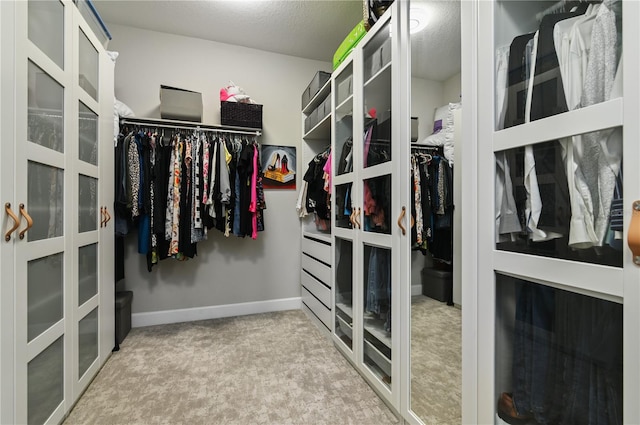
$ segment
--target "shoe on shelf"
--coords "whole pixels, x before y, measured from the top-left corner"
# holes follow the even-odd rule
[[[520,413],[517,411],[513,401],[512,394],[503,392],[498,400],[497,409],[498,416],[507,423],[513,425],[523,425],[528,423],[533,420],[533,414],[529,412],[525,413]]]

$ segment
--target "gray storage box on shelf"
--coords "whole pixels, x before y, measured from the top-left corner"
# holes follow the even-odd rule
[[[185,121],[201,122],[203,106],[201,93],[162,85],[160,88],[160,114],[162,119],[169,119]]]
[[[308,133],[318,122],[318,110],[317,108],[315,109],[309,113],[305,119],[305,133]]]
[[[222,125],[241,127],[257,128],[261,130],[263,122],[262,120],[263,110],[263,105],[259,104],[221,101],[221,121]]]
[[[451,302],[452,296],[453,277],[451,271],[444,271],[426,267],[422,269],[422,293],[424,295],[442,302]]]
[[[133,291],[122,291],[115,294],[115,331],[117,343],[121,344],[131,329],[132,324],[131,320]]]
[[[302,110],[307,106],[309,102],[318,92],[330,78],[332,74],[322,71],[318,71],[314,76],[310,83],[305,89],[302,94]]]
[[[353,91],[353,83],[352,76],[350,75],[342,81],[338,83],[337,94],[337,103],[336,108],[337,107],[350,96],[352,95]]]
[[[323,117],[325,117],[331,114],[331,97],[329,94],[322,104],[324,112],[323,113]]]

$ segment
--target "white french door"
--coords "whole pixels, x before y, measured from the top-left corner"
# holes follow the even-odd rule
[[[638,117],[640,92],[638,82],[640,5],[636,2],[606,2],[598,7],[612,7],[621,36],[618,53],[609,50],[603,53],[615,58],[616,81],[603,98],[592,97],[585,87],[579,107],[571,103],[566,77],[544,60],[514,61],[528,42],[544,52],[544,12],[553,2],[517,1],[478,2],[477,7],[478,117],[477,178],[478,213],[476,258],[477,275],[471,269],[476,261],[468,261],[462,274],[476,282],[463,284],[474,292],[465,294],[477,309],[477,317],[465,317],[465,352],[474,345],[477,363],[469,370],[477,379],[473,400],[465,399],[464,403],[477,404],[477,410],[465,409],[465,420],[480,423],[500,423],[505,406],[513,403],[520,415],[551,423],[639,423],[640,411],[637,401],[640,394],[639,296],[640,268],[634,264],[626,242],[633,201],[640,198],[638,162],[640,158]],[[624,219],[616,223],[612,199],[620,199]],[[475,234],[464,232],[463,244],[474,243]],[[462,204],[473,205],[473,195],[467,192]],[[621,50],[625,61],[618,62]],[[467,375],[465,382],[474,383]]]
[[[71,2],[53,1],[15,2],[15,144],[14,197],[22,224],[15,236],[15,422],[28,424],[58,423],[99,368],[99,348],[100,228],[104,218],[99,214],[100,184],[100,138],[104,111],[100,107],[100,44]]]

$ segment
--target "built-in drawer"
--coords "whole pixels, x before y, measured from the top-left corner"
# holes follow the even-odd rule
[[[318,279],[319,280],[326,285],[330,287],[331,283],[331,268],[317,260],[308,256],[308,255],[303,254],[301,263],[302,269]]]
[[[303,237],[302,242],[302,252],[307,254],[327,264],[331,264],[331,245],[306,237]]]
[[[365,340],[363,345],[364,351],[365,356],[369,357],[387,376],[391,376],[391,361],[383,354],[372,344],[369,341]]]
[[[303,287],[301,293],[302,291],[302,300],[305,305],[331,330],[331,314],[330,310],[326,307],[319,301],[308,291]]]
[[[302,285],[319,300],[326,306],[330,309],[331,303],[331,292],[330,288],[326,286],[313,277],[303,270],[302,273]]]

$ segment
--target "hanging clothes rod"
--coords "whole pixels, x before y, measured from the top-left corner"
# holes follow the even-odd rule
[[[433,151],[441,153],[443,152],[443,147],[441,146],[421,145],[412,143],[411,146],[411,150],[422,150],[429,151],[433,152]]]
[[[579,3],[588,3],[597,4],[602,3],[602,0],[559,0],[554,4],[541,12],[536,14],[536,18],[539,23],[546,15],[553,14],[563,11],[568,11],[563,9],[565,9],[568,3],[575,5]],[[617,0],[612,0],[608,3],[613,3]]]
[[[150,118],[143,118],[132,117],[128,118],[123,118],[119,121],[121,125],[130,124],[130,125],[151,126],[166,128],[206,131],[239,134],[244,134],[256,136],[261,136],[261,131],[247,127],[242,127],[215,125],[186,121]]]

